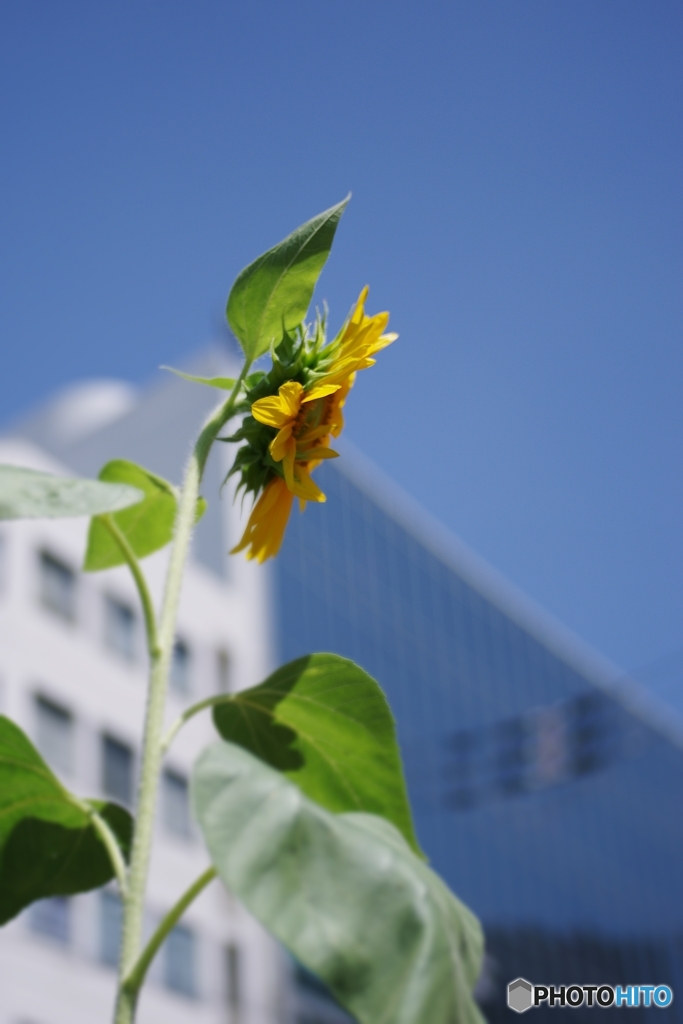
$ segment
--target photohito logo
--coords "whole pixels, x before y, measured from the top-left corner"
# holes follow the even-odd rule
[[[583,1006],[607,1008],[612,1007],[653,1007],[664,1008],[670,1005],[673,1000],[673,991],[668,985],[562,985],[557,987],[550,985],[535,985],[523,978],[518,978],[508,984],[507,1001],[509,1008],[519,1013],[541,1006],[578,1008]]]

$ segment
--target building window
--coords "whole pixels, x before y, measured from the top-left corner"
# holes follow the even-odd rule
[[[105,889],[100,892],[100,959],[102,963],[114,967],[118,966],[118,961],[120,949],[123,915],[121,900],[116,893]]]
[[[128,604],[108,595],[105,599],[105,642],[108,647],[126,660],[132,661],[135,656],[136,622],[136,614]]]
[[[73,737],[74,725],[72,715],[64,708],[39,695],[35,700],[36,728],[36,740],[39,751],[54,770],[68,774],[73,770]]]
[[[232,688],[231,667],[231,659],[229,653],[225,648],[221,648],[216,653],[216,667],[217,689],[218,693],[230,693]]]
[[[191,824],[189,802],[188,782],[187,777],[167,768],[162,775],[162,812],[164,824],[170,833],[180,837],[187,838],[191,837]]]
[[[446,770],[446,781],[448,788],[446,799],[447,805],[457,810],[464,810],[475,805],[477,801],[476,757],[477,751],[477,737],[475,733],[470,731],[461,731],[451,736],[448,741],[449,758]]]
[[[42,551],[40,555],[40,596],[43,606],[56,614],[64,620],[70,622],[75,621],[76,605],[76,576],[74,571],[66,564],[48,552]]]
[[[513,795],[527,789],[527,778],[530,761],[530,754],[527,722],[521,718],[514,718],[500,723],[496,729],[495,743],[496,775],[497,788],[505,795]]]
[[[179,694],[186,694],[190,691],[191,657],[191,650],[187,643],[181,639],[176,639],[174,646],[170,672],[170,684],[172,689]]]
[[[134,762],[132,749],[127,745],[106,734],[102,736],[102,789],[105,795],[119,802],[128,807],[132,806],[133,798],[133,776]]]
[[[37,933],[65,945],[70,942],[71,922],[71,908],[70,901],[65,897],[54,897],[33,903],[29,913],[29,923],[32,930]]]
[[[188,997],[194,997],[196,993],[195,964],[195,949],[196,941],[194,933],[186,926],[178,925],[171,931],[166,940],[164,950],[164,982],[167,987]]]
[[[595,771],[605,766],[609,759],[609,741],[611,732],[607,702],[599,694],[585,693],[569,702],[567,708],[569,728],[569,738],[571,767],[574,774],[581,775]]]
[[[566,708],[563,704],[540,709],[535,715],[536,735],[536,751],[534,771],[536,786],[545,787],[558,784],[564,781],[570,769],[568,754],[567,719]]]
[[[238,1019],[241,1006],[241,959],[239,947],[234,944],[228,944],[224,950],[225,977],[226,987],[226,1000],[233,1022]]]

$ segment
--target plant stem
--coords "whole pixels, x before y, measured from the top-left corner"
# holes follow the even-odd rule
[[[142,605],[146,631],[149,655],[152,660],[160,654],[157,630],[156,616],[146,580],[135,554],[125,535],[118,526],[110,513],[101,516],[101,520],[110,533],[120,549],[132,573]]]
[[[151,663],[144,730],[141,773],[138,791],[137,817],[132,847],[127,896],[124,902],[123,930],[119,967],[119,985],[115,1013],[115,1024],[133,1024],[137,994],[126,988],[125,981],[134,968],[141,946],[145,895],[153,838],[155,812],[162,753],[161,744],[167,687],[183,573],[195,520],[200,482],[212,444],[219,430],[232,416],[238,391],[250,365],[247,360],[227,401],[219,406],[209,418],[201,432],[187,466],[179,501],[159,624],[157,649],[150,652]]]
[[[93,825],[108,852],[109,857],[119,885],[121,897],[125,901],[128,889],[127,869],[123,855],[117,839],[107,822],[97,813],[90,808],[89,811]]]
[[[165,939],[175,926],[187,908],[204,889],[218,875],[215,867],[211,866],[197,878],[164,917],[151,937],[138,959],[129,975],[124,980],[123,987],[132,993],[137,993],[143,984],[147,971],[160,947]]]
[[[178,717],[165,734],[161,742],[162,753],[166,752],[173,740],[184,724],[197,714],[206,708],[220,704],[229,702],[233,699],[232,695],[224,694],[207,698],[189,707]]]

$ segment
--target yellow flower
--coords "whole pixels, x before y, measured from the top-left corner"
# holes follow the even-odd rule
[[[307,501],[325,502],[326,497],[309,475],[325,459],[338,456],[329,446],[331,436],[338,437],[344,427],[343,408],[358,371],[375,365],[374,354],[393,342],[399,335],[382,333],[390,320],[388,312],[366,317],[364,308],[368,293],[366,286],[361,293],[349,319],[336,339],[322,351],[316,381],[307,389],[297,381],[289,381],[279,387],[278,394],[257,400],[251,407],[252,416],[259,422],[278,431],[268,448],[274,462],[282,462],[284,479],[277,475],[267,484],[252,511],[242,539],[231,553],[247,549],[247,557],[261,562],[277,554],[282,542],[294,495],[298,498],[302,511]]]
[[[325,447],[330,428],[325,422],[326,398],[340,389],[340,385],[323,383],[306,392],[300,382],[290,381],[281,386],[277,395],[258,400],[252,406],[251,412],[255,419],[264,424],[278,429],[278,433],[269,446],[270,454],[275,462],[282,462],[285,481],[289,490],[303,501],[324,501],[325,497],[317,486],[310,478],[308,464],[314,451],[317,462],[323,458],[336,457],[337,453]]]

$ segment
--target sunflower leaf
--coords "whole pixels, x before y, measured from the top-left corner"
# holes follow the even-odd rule
[[[177,506],[175,491],[172,485],[162,478],[128,460],[118,459],[107,463],[100,472],[99,480],[123,482],[133,485],[144,494],[144,500],[131,508],[115,514],[111,517],[126,538],[137,557],[142,558],[165,546],[171,541]],[[125,559],[120,548],[101,517],[94,517],[91,521],[83,570],[91,572],[101,570],[124,563]]]
[[[91,807],[105,819],[118,839],[125,856],[129,851],[133,822],[127,811],[117,805],[98,801],[85,802],[77,799],[64,788],[19,727],[4,716],[0,716],[0,924],[6,923],[32,902],[51,896],[70,895],[102,886],[112,878],[114,873],[106,850],[92,824],[87,808]]]
[[[229,325],[250,361],[256,359],[268,350],[273,342],[279,343],[284,331],[293,329],[303,320],[309,307],[316,283],[329,254],[339,220],[350,198],[350,197],[320,214],[298,228],[293,233],[242,270],[233,285],[228,300],[226,312]]]
[[[0,464],[0,520],[24,518],[51,518],[83,516],[116,511],[140,502],[143,496],[139,489],[120,483],[112,484],[93,480],[66,478],[21,467]]]
[[[192,772],[192,803],[215,867],[225,884],[300,961],[327,984],[337,999],[363,1024],[484,1024],[471,993],[480,970],[483,944],[481,929],[473,915],[411,849],[397,830],[384,819],[362,813],[333,814],[306,798],[294,784],[240,747],[220,742],[203,752]]]
[[[113,521],[126,538],[136,556],[141,559],[166,546],[172,538],[177,506],[176,491],[172,484],[146,469],[126,460],[118,459],[107,463],[99,473],[100,480],[115,481],[132,484],[145,498],[134,507],[112,515]],[[102,516],[96,516],[91,520],[84,566],[84,571],[98,571],[124,563],[125,558]],[[201,496],[197,502],[195,522],[200,520],[206,509],[206,500]]]
[[[241,746],[284,774],[312,799],[333,812],[362,811],[383,816],[400,830],[409,844],[418,852],[392,715],[383,692],[375,680],[353,662],[333,654],[314,654],[284,665],[260,685],[234,694],[228,702],[215,705],[213,716],[216,727],[222,738]]]

